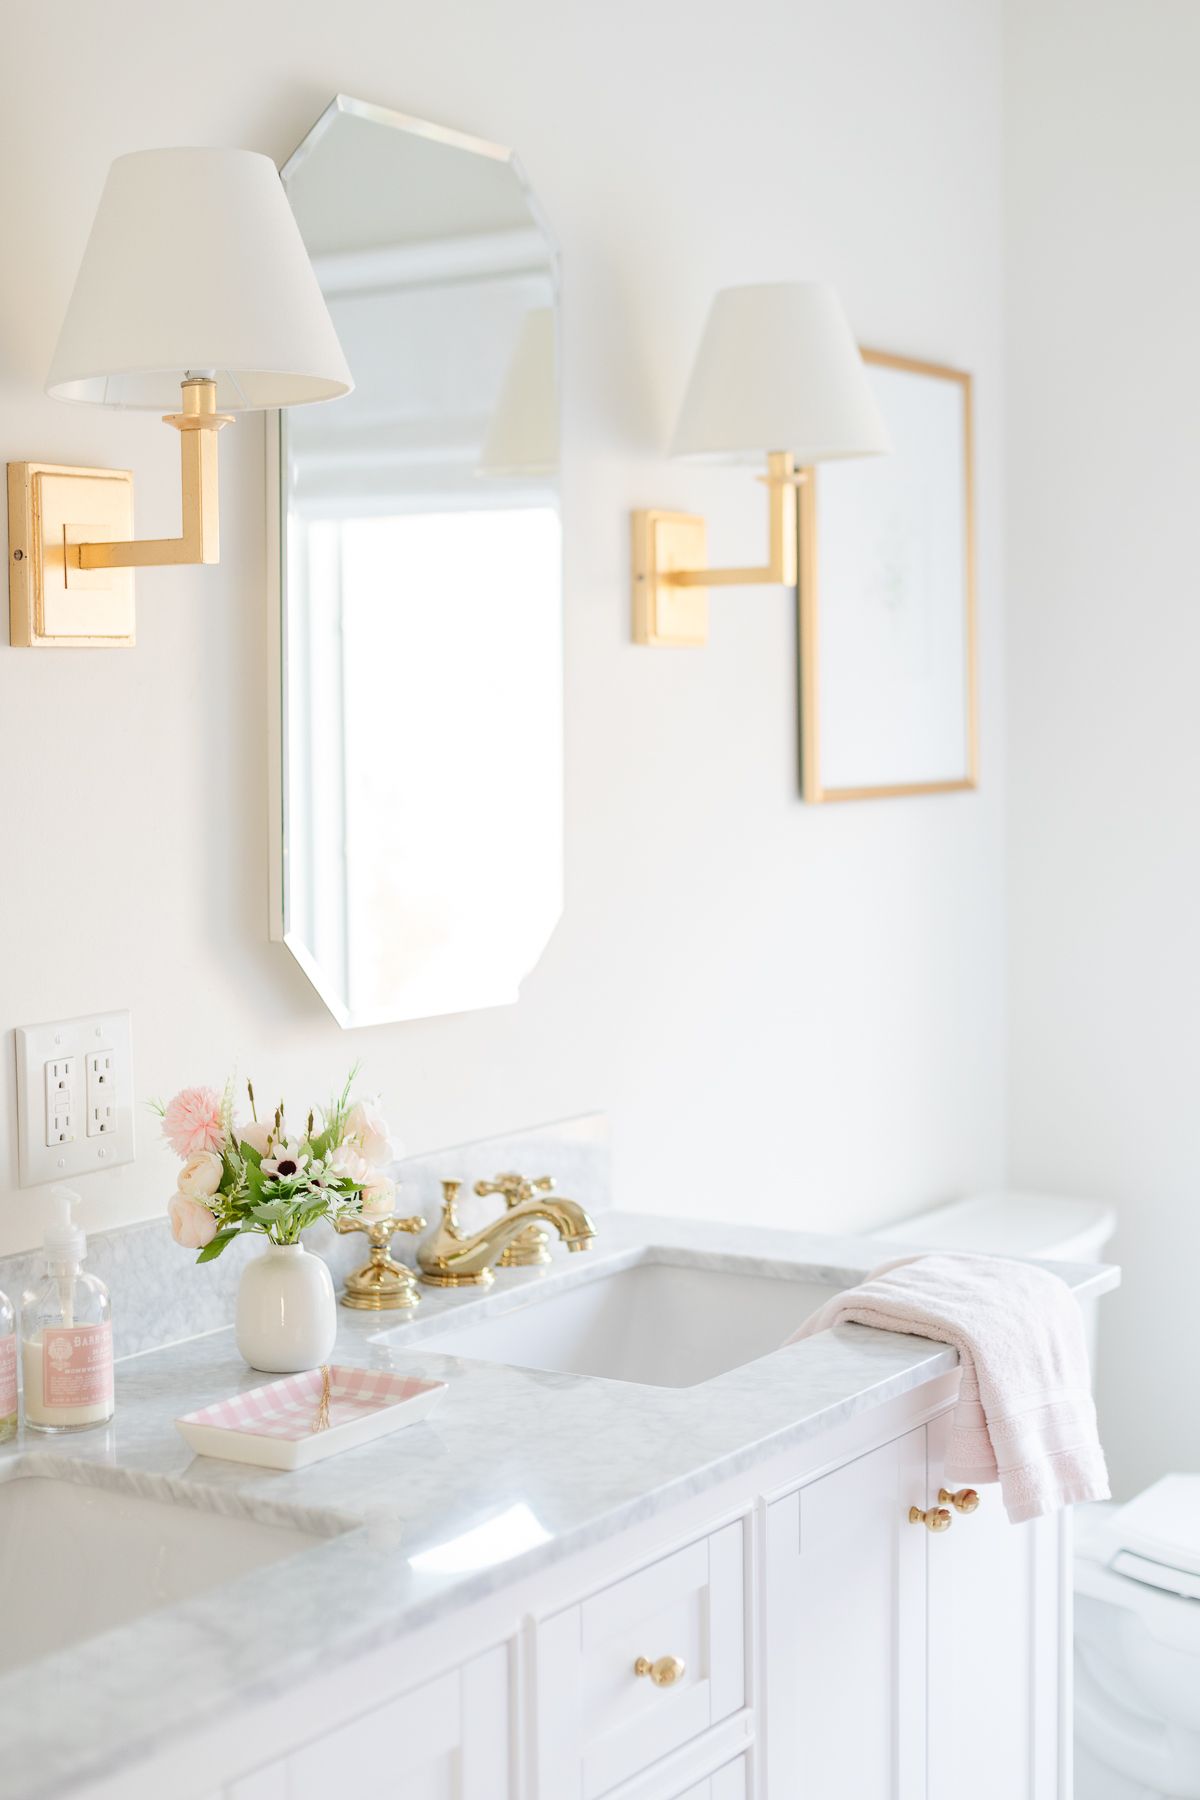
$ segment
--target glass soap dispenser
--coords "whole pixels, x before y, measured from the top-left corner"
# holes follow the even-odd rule
[[[14,1310],[5,1293],[0,1290],[0,1444],[16,1435],[18,1421],[17,1368],[16,1343]]]
[[[109,1292],[103,1282],[82,1270],[87,1240],[71,1210],[80,1197],[64,1187],[50,1189],[51,1216],[43,1238],[44,1276],[23,1297],[21,1324],[25,1424],[28,1429],[53,1433],[78,1431],[107,1423],[115,1412]]]

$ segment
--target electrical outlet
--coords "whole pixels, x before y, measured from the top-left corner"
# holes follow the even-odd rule
[[[130,1018],[126,1011],[18,1028],[16,1032],[19,1178],[22,1187],[64,1179],[130,1162],[135,1158]]]
[[[78,1060],[75,1056],[64,1057],[58,1056],[46,1062],[44,1068],[45,1101],[44,1114],[44,1143],[47,1148],[73,1141],[76,1135],[77,1098],[76,1083]]]
[[[89,1138],[114,1133],[118,1118],[117,1103],[116,1059],[111,1047],[88,1051],[85,1059],[86,1081],[86,1133]]]

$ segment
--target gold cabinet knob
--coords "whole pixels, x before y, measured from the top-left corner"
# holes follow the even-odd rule
[[[686,1665],[682,1659],[668,1655],[652,1661],[643,1656],[638,1658],[634,1665],[634,1672],[637,1677],[648,1676],[657,1687],[670,1687],[679,1682],[684,1675]]]
[[[965,1488],[952,1492],[943,1487],[939,1491],[937,1498],[940,1505],[951,1506],[961,1514],[969,1514],[975,1512],[980,1504],[980,1498],[975,1489]]]
[[[953,1521],[951,1513],[945,1508],[940,1506],[934,1509],[924,1510],[912,1505],[909,1511],[908,1518],[910,1523],[923,1523],[929,1531],[939,1533],[949,1529]]]

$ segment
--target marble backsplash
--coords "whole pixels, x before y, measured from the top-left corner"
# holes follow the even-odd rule
[[[254,1243],[234,1243],[217,1261],[200,1266],[173,1242],[164,1217],[89,1236],[87,1267],[105,1282],[113,1296],[114,1349],[124,1357],[225,1327],[232,1322],[235,1293],[246,1256],[258,1253]],[[402,1214],[421,1213],[431,1225],[438,1215],[441,1178],[460,1178],[464,1184],[458,1213],[465,1229],[472,1232],[501,1210],[496,1198],[478,1199],[471,1191],[476,1180],[516,1169],[529,1177],[552,1175],[558,1190],[594,1212],[606,1210],[611,1200],[609,1133],[606,1115],[594,1114],[403,1159],[391,1171],[401,1185],[396,1206]],[[329,1263],[336,1282],[367,1257],[365,1240],[357,1234],[341,1237],[323,1225],[305,1238]],[[41,1263],[39,1251],[0,1257],[0,1287],[16,1304]],[[415,1238],[398,1235],[392,1247],[397,1259],[412,1262]]]

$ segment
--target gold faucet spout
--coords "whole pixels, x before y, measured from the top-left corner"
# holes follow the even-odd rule
[[[597,1232],[588,1212],[576,1202],[563,1196],[539,1193],[511,1207],[475,1234],[464,1235],[456,1214],[459,1181],[443,1181],[443,1216],[432,1234],[418,1246],[416,1258],[419,1279],[426,1284],[438,1286],[490,1285],[494,1266],[508,1245],[534,1221],[541,1221],[556,1231],[570,1252],[586,1250]]]

